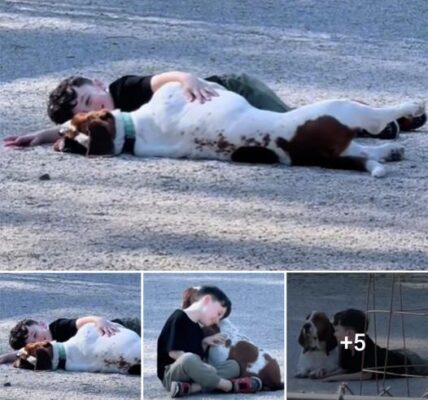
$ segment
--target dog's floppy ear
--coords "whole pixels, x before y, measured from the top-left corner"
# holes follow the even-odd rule
[[[299,345],[303,348],[303,352],[304,354],[307,350],[305,341],[303,331],[303,329],[301,329],[300,332],[298,339],[298,340]]]
[[[329,354],[337,345],[337,340],[334,334],[334,328],[332,324],[330,322],[329,327],[329,333],[326,342],[326,354],[329,355]]]
[[[110,155],[114,153],[114,146],[113,137],[110,129],[109,122],[100,119],[89,122],[88,127],[89,141],[89,145],[86,153],[88,156],[93,155]]]
[[[52,351],[50,351],[48,347],[44,346],[39,348],[36,351],[36,365],[34,366],[34,370],[37,371],[45,371],[49,369],[52,369]]]

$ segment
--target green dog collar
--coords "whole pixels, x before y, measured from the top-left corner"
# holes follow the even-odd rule
[[[130,113],[125,112],[121,112],[121,116],[124,127],[125,137],[125,139],[135,139],[136,134],[134,124],[131,116]]]
[[[63,344],[58,342],[57,341],[56,346],[58,351],[59,361],[58,367],[59,369],[63,369],[65,370],[66,357],[65,348]]]

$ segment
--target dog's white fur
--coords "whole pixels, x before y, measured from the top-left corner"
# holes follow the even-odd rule
[[[291,161],[288,153],[277,145],[277,138],[292,140],[298,128],[307,122],[325,116],[330,116],[351,129],[358,128],[364,129],[374,134],[381,132],[389,122],[405,116],[414,116],[423,114],[425,109],[424,103],[409,102],[390,107],[374,108],[361,103],[348,100],[328,100],[301,107],[286,113],[279,113],[261,110],[252,107],[244,98],[217,85],[213,84],[220,95],[203,104],[187,101],[178,83],[168,83],[155,92],[151,101],[130,114],[136,129],[135,155],[143,157],[197,158],[227,160],[231,158],[230,147],[238,148],[244,145],[243,138],[250,138],[262,142],[267,133],[270,137],[270,141],[265,147],[277,155],[281,163],[289,165]],[[362,145],[352,140],[349,145],[339,156],[344,157],[359,157],[368,158],[365,167],[374,177],[384,176],[386,172],[380,161],[401,158],[404,150],[399,144],[391,143],[375,146]],[[114,152],[118,155],[122,150],[125,139],[124,127],[120,110],[115,110],[116,135],[114,143]],[[224,148],[218,147],[219,137],[224,141]]]

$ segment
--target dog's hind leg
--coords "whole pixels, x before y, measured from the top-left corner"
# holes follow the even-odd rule
[[[363,145],[352,140],[348,147],[342,152],[340,156],[343,157],[349,156],[354,157],[361,157],[377,161],[401,161],[404,157],[404,147],[396,143],[390,143],[379,145]]]
[[[399,104],[395,106],[383,107],[372,107],[359,102],[346,100],[334,100],[325,102],[324,106],[327,110],[329,114],[337,119],[343,124],[351,128],[356,128],[363,129],[374,135],[378,134],[383,131],[386,126],[391,122],[403,117],[415,117],[424,114],[425,110],[425,102],[408,102]]]

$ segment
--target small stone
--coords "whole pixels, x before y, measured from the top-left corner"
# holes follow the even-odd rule
[[[46,181],[51,179],[50,175],[46,173],[47,174],[43,174],[39,176],[39,180],[44,181]]]
[[[5,387],[11,387],[12,386],[10,382],[6,382],[2,385]]]

